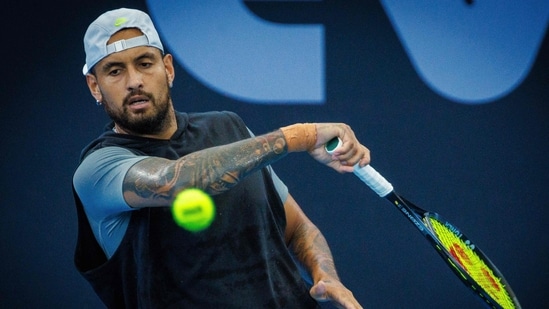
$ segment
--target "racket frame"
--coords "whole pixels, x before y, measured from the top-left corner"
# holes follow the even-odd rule
[[[384,198],[392,204],[418,229],[437,251],[441,257],[450,267],[450,268],[462,282],[481,298],[489,308],[503,309],[503,307],[488,294],[467,272],[456,259],[444,246],[435,234],[427,219],[431,217],[445,225],[449,225],[453,227],[454,235],[465,243],[469,243],[469,247],[492,271],[494,276],[498,278],[501,284],[509,295],[517,309],[521,308],[517,298],[502,274],[499,270],[483,252],[453,224],[445,219],[437,213],[427,211],[417,206],[398,194],[394,190],[388,194]]]

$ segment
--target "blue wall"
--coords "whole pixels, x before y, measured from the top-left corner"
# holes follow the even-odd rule
[[[440,213],[455,223],[485,251],[504,273],[525,308],[539,308],[549,303],[545,287],[549,286],[549,235],[546,222],[549,218],[549,162],[549,40],[546,33],[549,10],[542,0],[533,14],[541,14],[542,29],[528,29],[520,19],[516,24],[525,33],[540,32],[539,45],[523,75],[499,94],[474,101],[474,91],[451,90],[464,93],[462,99],[430,79],[412,53],[413,46],[396,29],[398,13],[389,13],[389,1],[361,4],[357,1],[247,2],[247,8],[260,19],[289,24],[308,24],[323,25],[323,93],[320,99],[265,104],[225,94],[207,84],[181,62],[177,66],[173,96],[176,109],[184,111],[231,110],[240,114],[254,132],[261,133],[295,122],[345,122],[351,125],[359,138],[372,151],[372,164],[390,180],[400,192],[424,207]],[[0,211],[1,259],[0,303],[4,307],[31,307],[97,308],[101,306],[91,289],[75,270],[72,261],[76,235],[76,219],[71,192],[71,179],[81,148],[99,133],[108,119],[89,94],[81,70],[84,60],[82,37],[89,23],[105,10],[125,6],[149,10],[155,4],[138,1],[97,1],[92,4],[19,1],[4,11],[5,51],[0,110],[0,130],[4,133],[0,168],[4,203]],[[405,219],[351,175],[341,175],[315,162],[305,154],[293,154],[273,166],[301,206],[324,233],[330,244],[342,279],[366,308],[482,308],[480,302],[454,276],[430,247]],[[468,44],[496,51],[499,43],[472,36]],[[506,65],[496,65],[490,78],[513,73]],[[485,1],[475,1],[469,10],[486,14]],[[485,64],[501,58],[498,53],[478,65],[478,75],[486,72]],[[453,67],[444,67],[445,76],[463,81],[459,72],[447,74]],[[471,59],[483,59],[476,50],[471,52]],[[181,54],[185,59],[185,51],[169,51]],[[448,28],[448,36],[457,36]]]

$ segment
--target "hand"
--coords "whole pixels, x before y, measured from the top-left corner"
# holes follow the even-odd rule
[[[345,287],[340,281],[336,280],[325,280],[327,281],[319,280],[310,290],[310,294],[315,300],[323,302],[324,301],[331,301],[337,308],[348,309],[352,309],[363,308],[354,297],[352,292]]]
[[[353,166],[358,163],[362,167],[370,163],[370,151],[358,141],[353,131],[348,125],[340,123],[316,123],[317,135],[317,141],[314,148],[309,151],[310,155],[318,161],[331,167],[339,172],[353,172]],[[324,147],[326,143],[334,137],[339,137],[343,144],[331,155],[327,153]]]

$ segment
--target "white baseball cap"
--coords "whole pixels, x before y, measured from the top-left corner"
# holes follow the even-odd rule
[[[84,37],[84,45],[86,56],[86,62],[83,68],[83,74],[86,75],[100,60],[113,53],[139,46],[149,46],[158,48],[163,52],[163,47],[158,34],[151,19],[146,13],[133,9],[121,8],[114,10],[105,12],[89,25]],[[107,45],[108,41],[113,34],[125,28],[138,28],[144,35],[136,37],[130,39],[117,41]]]

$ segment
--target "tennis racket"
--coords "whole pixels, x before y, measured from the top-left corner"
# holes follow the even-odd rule
[[[386,199],[398,208],[403,215],[420,231],[433,246],[450,268],[474,293],[480,297],[489,308],[508,309],[521,308],[517,298],[502,274],[483,252],[453,224],[444,219],[436,213],[427,211],[413,204],[395,192],[391,184],[373,168],[369,165],[360,168],[358,164],[354,168],[354,174],[380,196]],[[341,140],[334,138],[325,145],[326,151],[331,154],[341,145]]]

